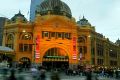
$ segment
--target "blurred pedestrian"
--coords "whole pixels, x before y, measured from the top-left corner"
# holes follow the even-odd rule
[[[3,68],[3,72],[2,70],[3,74],[3,76],[4,80],[6,80],[7,75],[8,73],[8,69],[7,68]]]
[[[40,71],[39,75],[40,74],[37,80],[46,80],[46,74],[45,76],[46,70],[42,67],[41,67]]]
[[[23,76],[22,69],[20,68],[19,67],[18,72],[19,76],[18,74],[18,80],[25,80]]]
[[[8,80],[17,80],[15,76],[15,70],[13,68],[11,71],[10,77],[9,75]]]
[[[60,78],[57,72],[53,72],[51,75],[51,80],[60,80]]]
[[[115,71],[116,79],[120,76],[118,76],[118,71],[117,70]]]
[[[86,80],[92,80],[92,77],[90,68],[86,69]]]
[[[33,67],[30,69],[31,73],[32,76],[34,80],[35,79],[37,78],[39,73],[37,69],[34,67]]]

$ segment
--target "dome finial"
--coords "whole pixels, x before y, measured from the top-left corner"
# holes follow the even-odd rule
[[[21,10],[19,8],[19,13],[17,14],[21,14]]]
[[[85,19],[84,14],[83,15],[83,19]]]

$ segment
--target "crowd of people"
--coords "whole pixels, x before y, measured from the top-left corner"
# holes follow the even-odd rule
[[[4,73],[2,73],[2,78],[0,76],[0,80],[3,79],[1,80],[46,80],[46,72],[47,72],[45,68],[42,66],[38,66],[40,67],[31,67],[30,69],[18,68],[2,68],[0,71]],[[50,78],[52,79],[50,80],[60,80],[60,79],[59,75],[57,71],[52,71],[51,74]],[[28,76],[30,79],[27,79],[24,77]],[[24,75],[23,76],[24,72],[27,72],[25,73],[29,75]]]
[[[50,79],[53,80],[61,80],[59,75],[58,72],[60,72],[64,73],[68,76],[77,76],[75,75],[82,76],[86,76],[86,80],[93,80],[94,77],[94,80],[98,80],[98,76],[109,77],[115,77],[116,79],[120,78],[120,71],[116,69],[117,70],[113,69],[102,69],[96,70],[93,68],[81,68],[83,69],[79,68],[69,68],[67,69],[59,71],[61,70],[59,69],[57,69],[51,70]],[[29,75],[32,79],[30,80],[46,80],[46,76],[47,78],[46,74],[47,70],[46,67],[40,66],[36,67],[34,66],[28,69],[20,68],[22,67],[16,68],[12,68],[6,69],[8,68],[3,68],[3,76],[4,80],[26,80],[23,76],[22,72],[28,71]],[[16,77],[16,73],[18,74]]]
[[[79,69],[81,68],[73,69],[68,68],[65,73],[67,74],[65,75],[74,76],[78,75],[81,76],[86,76],[87,80],[92,80],[92,78],[95,78],[95,80],[98,80],[98,77],[104,77],[113,78],[120,79],[120,70],[118,69],[112,69],[98,68],[100,69],[96,68],[98,69],[93,68],[89,68],[83,67],[85,68]]]

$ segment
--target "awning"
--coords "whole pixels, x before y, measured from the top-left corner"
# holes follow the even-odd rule
[[[2,51],[7,52],[14,52],[14,50],[8,47],[0,46],[0,52],[4,52]]]

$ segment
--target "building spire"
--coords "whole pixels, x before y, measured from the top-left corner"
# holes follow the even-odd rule
[[[85,19],[84,15],[83,14],[83,19]]]
[[[20,9],[18,14],[21,14],[21,10]]]

